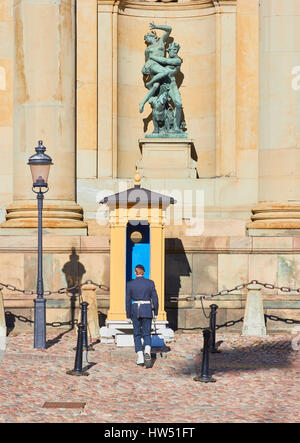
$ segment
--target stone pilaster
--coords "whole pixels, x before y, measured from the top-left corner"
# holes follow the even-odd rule
[[[98,1],[98,177],[117,177],[118,147],[118,11],[118,2],[112,0]]]
[[[37,223],[37,214],[35,197],[33,193],[30,171],[27,165],[28,158],[33,152],[38,140],[43,140],[49,154],[52,158],[54,164],[51,169],[49,177],[49,189],[45,201],[47,208],[44,216],[44,226],[52,227],[84,228],[82,209],[75,201],[75,55],[75,0],[48,1],[32,0],[21,0],[14,3],[14,26],[15,42],[14,65],[15,78],[14,85],[14,148],[13,203],[7,207],[7,220],[1,226],[5,228],[18,227],[35,227]]]
[[[213,1],[216,9],[216,175],[223,175],[236,176],[236,58],[236,1],[227,1]]]
[[[300,229],[300,194],[299,181],[300,177],[299,168],[300,163],[299,138],[299,88],[297,87],[296,76],[293,76],[294,68],[300,64],[297,60],[300,48],[300,2],[277,2],[270,0],[264,0],[260,5],[260,119],[258,204],[253,207],[251,221],[248,225],[248,229]]]
[[[166,313],[164,307],[164,301],[165,299],[164,294],[165,272],[165,250],[164,229],[163,225],[154,223],[150,225],[151,249],[151,262],[150,266],[151,272],[151,278],[155,283],[157,293],[159,301],[158,321],[166,321]]]
[[[120,224],[111,226],[110,253],[110,267],[111,271],[110,282],[110,306],[107,317],[108,321],[112,320],[119,321],[126,321],[125,305],[126,283],[126,226],[125,222]],[[116,276],[115,271],[119,274]]]
[[[1,208],[7,204],[12,200],[13,184],[13,39],[13,0],[2,0],[0,3],[0,28],[1,32],[0,47],[0,156],[1,160],[0,165],[0,206]]]

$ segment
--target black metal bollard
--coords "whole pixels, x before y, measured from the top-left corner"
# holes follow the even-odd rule
[[[92,345],[88,345],[88,325],[87,314],[88,304],[87,302],[83,302],[81,303],[82,309],[81,320],[84,324],[85,326],[83,344],[83,349],[87,351],[94,351],[94,349]]]
[[[82,302],[81,305],[81,323],[84,324],[83,341],[83,350],[86,351],[92,351],[95,349],[91,346],[93,345],[88,345],[88,336],[87,315],[88,303],[86,302]],[[78,349],[75,346],[74,350]]]
[[[88,337],[87,318],[87,313],[88,303],[86,302],[82,302],[81,305],[82,309],[81,314],[81,322],[85,325],[83,337],[83,350],[88,350]]]
[[[207,383],[210,382],[214,382],[216,381],[213,377],[209,375],[209,345],[211,334],[211,333],[210,329],[204,329],[203,332],[203,341],[204,339],[203,353],[202,360],[201,375],[199,376],[194,377],[194,381],[198,381]]]
[[[216,348],[216,343],[215,345],[216,337],[216,317],[218,306],[215,304],[211,304],[213,305],[210,305],[211,310],[210,313],[210,327],[211,333],[209,351],[212,353],[220,353],[221,351]]]
[[[87,376],[90,374],[86,371],[82,371],[83,350],[83,342],[84,330],[85,326],[83,323],[79,323],[78,326],[78,334],[76,352],[74,368],[75,369],[67,371],[68,376],[69,375],[82,376]]]
[[[71,329],[74,329],[75,323],[75,317],[76,299],[76,295],[75,290],[72,290],[72,296],[70,298],[71,317]]]

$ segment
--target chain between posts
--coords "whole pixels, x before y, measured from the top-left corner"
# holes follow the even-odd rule
[[[300,321],[292,319],[286,319],[273,315],[266,315],[265,313],[265,318],[274,321],[280,321],[284,322],[288,324],[300,324]],[[67,322],[56,322],[46,323],[46,326],[54,327],[60,327],[69,325],[69,326],[78,324],[78,319],[74,319]],[[229,327],[233,326],[238,323],[242,322],[245,319],[242,317],[241,319],[228,321],[223,324],[219,325],[216,325],[215,329],[217,330],[224,327],[228,328]],[[11,315],[15,318],[24,323],[29,323],[34,324],[34,321],[27,318],[21,315],[16,315],[9,311],[6,311],[6,314]],[[198,327],[196,328],[188,328],[191,329],[198,329],[203,330],[208,328],[206,327]]]
[[[263,283],[256,280],[252,280],[252,281],[238,285],[231,289],[226,289],[218,292],[214,294],[209,294],[197,296],[179,297],[170,297],[169,301],[171,302],[186,301],[192,301],[201,300],[209,298],[213,298],[219,296],[227,295],[231,293],[231,292],[238,291],[245,288],[246,287],[251,284],[254,284],[262,286],[266,288],[267,289],[276,289],[287,293],[296,292],[300,294],[300,288],[291,288],[284,286],[278,286],[271,284],[267,283]]]
[[[46,323],[46,326],[54,327],[70,326],[78,324],[78,319],[73,319],[75,320],[72,320],[64,322],[56,322]],[[9,311],[6,311],[5,314],[13,316],[14,318],[24,323],[27,323],[34,324],[34,320],[29,319],[21,315],[16,315]]]
[[[243,322],[244,318],[245,317],[243,317],[238,320],[234,320],[228,321],[221,325],[216,325],[215,329],[217,330],[223,327],[227,327],[226,328],[233,326],[238,323]]]
[[[44,296],[49,296],[55,294],[65,294],[69,296],[73,296],[73,294],[69,295],[70,292],[81,289],[81,287],[87,284],[92,284],[102,290],[109,291],[109,287],[105,285],[96,283],[91,280],[88,280],[82,284],[78,284],[68,288],[61,288],[56,291],[44,291]],[[9,284],[1,283],[0,281],[0,290],[1,286],[11,291],[23,293],[25,295],[38,295],[35,291],[23,289],[19,289],[13,285]],[[46,323],[46,326],[54,327],[71,326],[78,324],[78,319],[68,321],[64,322],[60,322],[56,321],[57,322]],[[10,315],[24,323],[29,323],[34,324],[34,321],[27,318],[21,315],[16,315],[9,311],[6,311],[6,315]]]
[[[209,294],[200,296],[176,297],[170,297],[169,302],[188,301],[195,301],[200,300],[203,313],[205,318],[209,318],[209,315],[206,315],[203,304],[204,299],[212,298],[229,294],[234,291],[238,291],[247,287],[252,284],[259,285],[268,289],[276,289],[288,293],[295,292],[300,293],[300,288],[291,288],[284,286],[277,286],[273,284],[260,282],[257,280],[252,280],[252,281],[238,285],[231,289],[226,289],[218,292],[214,294]],[[292,319],[286,319],[273,315],[265,315],[265,319],[276,321],[281,321],[287,324],[300,324],[300,321]],[[237,320],[228,321],[221,325],[216,325],[215,329],[217,330],[223,327],[229,327],[233,326],[238,323],[242,322],[244,319],[243,317]],[[198,327],[196,328],[188,328],[191,329],[205,330],[208,327]]]
[[[268,319],[274,321],[280,321],[284,322],[288,324],[300,324],[300,321],[298,320],[290,319],[286,318],[286,319],[273,315],[269,315],[265,314],[265,319]]]
[[[72,286],[73,287],[67,287],[61,288],[55,291],[44,291],[44,296],[48,296],[56,294],[65,294],[69,296],[69,293],[73,291],[81,289],[84,285],[88,284],[92,284],[101,289],[105,291],[109,291],[109,287],[106,285],[95,283],[95,282],[91,280],[87,280],[86,282]],[[13,285],[0,282],[0,289],[1,291],[1,286],[4,287],[10,291],[23,293],[25,295],[37,295],[37,293],[36,292],[32,290],[20,289]]]
[[[295,292],[300,293],[300,288],[291,288],[284,286],[277,286],[272,284],[260,282],[256,280],[252,280],[252,281],[238,285],[231,289],[226,289],[213,294],[209,294],[201,296],[190,296],[182,298],[176,297],[170,297],[170,302],[187,301],[193,301],[200,300],[205,318],[210,318],[205,313],[203,305],[203,299],[212,298],[229,294],[232,292],[241,290],[251,284],[261,285],[267,289],[276,289],[288,293]],[[69,296],[70,292],[81,289],[85,284],[91,284],[105,291],[109,291],[109,287],[105,285],[96,283],[91,280],[87,280],[86,282],[69,287],[60,288],[56,291],[45,291],[43,295],[48,296],[56,294],[65,294]],[[0,290],[2,286],[11,291],[23,293],[25,295],[38,295],[35,291],[23,289],[20,289],[13,285],[0,282]],[[281,321],[290,324],[300,324],[300,321],[291,319],[286,319],[273,315],[265,315],[265,318],[273,321]],[[59,327],[67,325],[73,325],[78,323],[78,319],[65,322],[58,322],[46,323],[47,326],[55,327]],[[216,325],[216,330],[225,327],[231,327],[238,323],[243,321],[243,316],[242,319],[229,321],[221,325]],[[34,323],[35,322],[19,314],[19,316],[7,311],[7,313],[22,322]],[[202,330],[207,328],[198,327],[193,329],[198,329]]]
[[[256,280],[249,281],[251,282],[241,284],[236,286],[231,289],[225,289],[214,294],[209,294],[197,296],[190,296],[182,298],[176,297],[170,297],[170,302],[183,301],[192,301],[226,295],[230,294],[231,292],[238,291],[246,287],[251,284],[255,284],[260,285],[268,289],[276,289],[287,293],[296,292],[300,294],[300,288],[291,288],[284,286],[277,286],[273,284],[267,283],[263,283]],[[105,291],[109,291],[109,287],[106,285],[96,283],[91,280],[87,280],[86,282],[69,287],[61,288],[55,291],[44,291],[44,296],[48,296],[56,294],[67,294],[71,292],[79,289],[83,286],[87,284],[92,284],[101,289]],[[13,285],[0,282],[0,287],[3,287],[10,291],[23,293],[25,295],[37,295],[37,293],[32,290],[20,289]]]

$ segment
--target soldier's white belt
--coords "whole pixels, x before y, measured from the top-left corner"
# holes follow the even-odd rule
[[[139,301],[134,301],[132,302],[138,305],[138,311],[137,316],[139,319],[140,313],[140,306],[143,304],[149,304],[152,302],[148,301],[138,300]]]
[[[133,301],[133,303],[135,303],[139,305],[142,304],[150,304],[150,301]]]

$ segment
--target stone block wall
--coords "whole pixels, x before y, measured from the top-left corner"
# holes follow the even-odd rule
[[[168,321],[173,329],[189,329],[202,327],[208,325],[208,321],[203,312],[200,295],[208,295],[249,282],[253,279],[278,286],[296,288],[300,287],[300,237],[227,237],[187,237],[166,239],[165,293],[165,303]],[[61,237],[44,235],[44,275],[45,291],[53,291],[89,280],[109,286],[109,237],[83,237],[77,236]],[[13,285],[21,289],[34,290],[36,282],[36,237],[20,236],[17,253],[14,239],[2,235],[0,253],[0,282]],[[289,293],[274,289],[262,288],[265,313],[300,320],[300,293]],[[230,320],[237,320],[243,317],[247,293],[246,288],[232,293],[202,300],[206,315],[209,315],[209,306],[213,303],[218,305],[217,323],[221,324]],[[47,297],[47,323],[71,321],[72,315],[78,319],[78,297],[72,309],[71,294],[53,294]],[[35,297],[3,288],[5,310],[33,321],[33,301]],[[103,325],[109,305],[109,293],[99,289],[97,294],[100,325]],[[294,326],[280,322],[268,321],[268,331],[292,330]],[[15,320],[14,331],[32,328],[32,323]],[[229,332],[241,331],[242,323],[221,331]],[[195,300],[184,300],[189,296],[195,296]]]
[[[299,288],[300,276],[299,237],[205,237],[197,238],[188,237],[180,239],[166,239],[166,306],[170,323],[174,328],[187,329],[206,326],[208,322],[203,313],[200,296],[213,294],[254,280],[280,287]],[[263,287],[261,291],[264,300],[265,314],[300,320],[300,294],[296,292],[284,292],[277,289],[267,289]],[[209,305],[213,303],[219,305],[217,323],[222,324],[227,321],[237,320],[243,317],[247,294],[247,288],[238,291],[234,291],[229,294],[203,300],[203,304],[206,314],[209,315]],[[282,322],[268,321],[268,330],[280,330],[293,329],[294,325],[288,325]],[[243,323],[238,323],[227,331],[241,330]],[[196,300],[192,301],[183,301],[189,295],[195,296]],[[172,297],[179,297],[178,302],[172,302]]]

